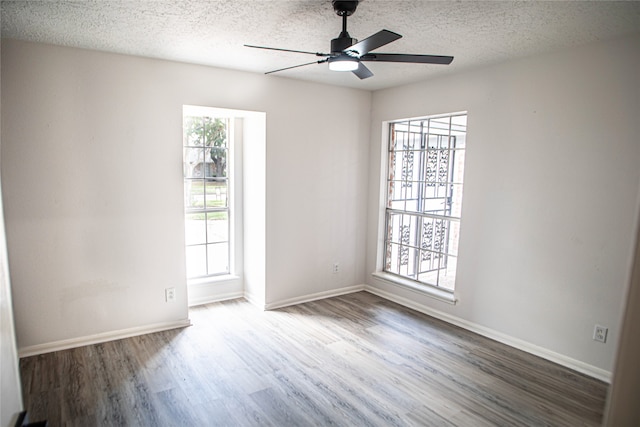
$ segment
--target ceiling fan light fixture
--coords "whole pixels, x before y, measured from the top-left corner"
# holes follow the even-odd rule
[[[356,58],[348,57],[340,57],[338,58],[334,58],[329,61],[329,69],[332,71],[353,71],[357,70],[359,66],[359,62]]]

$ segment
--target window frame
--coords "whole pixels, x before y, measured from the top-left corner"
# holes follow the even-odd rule
[[[468,112],[458,112],[390,121],[383,123],[382,163],[381,190],[380,230],[378,268],[373,274],[377,278],[419,291],[449,302],[455,303],[455,279],[446,287],[440,286],[439,269],[436,270],[436,282],[419,280],[420,274],[415,271],[411,274],[401,274],[399,268],[390,268],[391,249],[396,243],[393,239],[389,222],[393,215],[410,215],[416,218],[416,224],[422,224],[425,219],[433,222],[434,226],[439,221],[448,223],[447,232],[451,232],[451,225],[455,223],[455,253],[449,253],[445,250],[441,251],[432,251],[440,257],[445,256],[458,258],[457,248],[459,240],[464,173]],[[463,153],[458,165],[449,156],[448,175],[444,181],[437,180],[433,182],[442,183],[451,190],[456,187],[455,198],[449,198],[449,211],[453,208],[453,201],[457,204],[455,215],[450,212],[429,212],[429,209],[406,209],[406,202],[403,210],[393,205],[394,185],[403,180],[395,177],[394,173],[398,171],[398,166],[392,161],[398,161],[398,152],[402,151],[418,153],[420,164],[416,164],[416,160],[412,159],[412,166],[425,167],[425,161],[429,154],[429,132],[420,131],[420,150],[398,150],[394,143],[394,126],[403,124],[410,129],[411,123],[448,120],[449,124],[447,135],[450,141],[452,136],[452,120],[463,115],[462,126],[464,136],[461,147],[447,146],[447,154]],[[430,252],[416,243],[412,248],[414,260],[418,260],[421,254]],[[429,182],[424,169],[418,172],[419,180],[411,181],[418,185],[425,185]],[[412,237],[417,241],[422,239],[416,225]],[[452,269],[455,278],[457,266]],[[446,241],[450,245],[449,235]],[[436,150],[443,148],[437,145]],[[426,137],[427,142],[422,143]],[[460,168],[456,173],[455,168]]]
[[[227,277],[233,274],[234,254],[234,233],[233,229],[234,207],[234,193],[233,189],[234,181],[234,119],[227,116],[216,114],[216,109],[203,107],[198,109],[194,108],[186,109],[186,106],[183,112],[183,170],[184,198],[183,205],[184,209],[185,227],[187,226],[189,215],[204,215],[204,242],[188,244],[188,236],[185,234],[185,254],[187,258],[187,283],[197,283],[223,277]],[[223,120],[225,124],[225,138],[226,176],[219,177],[215,176],[208,176],[208,166],[206,161],[207,145],[190,145],[186,143],[184,123],[185,117],[197,117]],[[226,212],[226,240],[209,241],[209,216]],[[207,206],[207,197],[208,193],[207,183],[226,182],[226,202],[225,206],[211,207]],[[187,176],[185,158],[187,149],[203,149],[202,176]],[[204,262],[205,274],[190,276],[188,269],[189,261],[188,252],[190,247],[204,246]],[[210,272],[210,246],[226,244],[226,269]],[[203,208],[191,207],[187,201],[188,193],[187,188],[188,182],[202,182],[203,190]],[[210,148],[220,149],[220,147],[211,146]]]

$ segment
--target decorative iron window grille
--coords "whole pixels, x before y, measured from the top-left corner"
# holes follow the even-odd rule
[[[447,290],[454,291],[462,199],[467,120],[466,112],[448,115],[393,122],[389,124],[388,164],[384,271]]]

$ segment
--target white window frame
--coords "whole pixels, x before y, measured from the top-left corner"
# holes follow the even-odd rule
[[[215,110],[202,108],[197,110],[184,108],[182,117],[199,117],[205,119],[222,120],[225,125],[225,146],[221,148],[196,145],[186,145],[183,141],[183,159],[185,171],[184,175],[185,195],[185,223],[189,224],[188,215],[204,215],[204,241],[192,244],[185,240],[186,249],[200,247],[204,249],[204,274],[196,276],[187,276],[188,280],[206,280],[213,277],[229,275],[231,270],[232,256],[231,243],[233,239],[232,233],[233,197],[232,187],[234,166],[233,151],[233,122],[225,117],[220,117],[215,114]],[[209,240],[209,215],[226,214],[227,218],[226,225],[226,230],[222,230],[226,236],[226,240]],[[211,150],[218,150],[224,152],[226,176],[209,176],[209,168],[216,165],[208,162],[207,148]],[[210,270],[210,250],[219,245],[226,245],[226,264],[224,269]],[[224,192],[221,196],[225,203],[221,206],[209,206],[207,202],[209,197],[208,184],[222,181]],[[189,195],[186,189],[196,183],[201,183],[203,188],[203,207],[193,207],[186,199]],[[186,172],[189,167],[186,157],[188,153],[194,153],[193,149],[204,150],[196,159],[200,168],[200,175]]]
[[[229,158],[231,159],[228,172],[229,182],[228,192],[229,196],[229,272],[225,274],[187,279],[187,283],[189,287],[189,305],[196,305],[222,299],[241,296],[240,290],[243,285],[244,252],[243,219],[243,154],[245,121],[257,113],[231,109],[190,105],[183,105],[183,115],[200,115],[228,119],[231,124],[231,129],[229,136]]]
[[[455,186],[461,193],[455,199],[457,205],[453,216],[451,211],[443,212],[431,211],[423,207],[419,208],[411,207],[405,212],[406,207],[398,209],[398,202],[391,206],[388,199],[393,178],[390,174],[393,156],[398,154],[391,151],[392,135],[392,127],[396,124],[404,124],[433,121],[460,116],[467,116],[467,112],[459,112],[409,119],[392,121],[384,123],[383,133],[384,139],[381,153],[384,167],[382,168],[381,187],[380,235],[378,249],[379,257],[377,263],[378,267],[374,273],[374,277],[414,290],[451,303],[456,303],[453,283],[449,283],[446,287],[440,286],[438,274],[440,270],[436,270],[436,282],[427,281],[415,272],[421,270],[414,264],[414,271],[399,271],[399,262],[391,269],[389,259],[392,255],[390,247],[401,247],[397,243],[398,236],[395,236],[396,242],[388,240],[391,228],[388,222],[390,217],[396,218],[400,215],[405,214],[402,218],[411,218],[413,224],[412,239],[419,239],[412,245],[407,243],[406,247],[412,247],[411,252],[417,263],[420,256],[431,251],[436,258],[444,255],[457,257],[457,246],[459,239],[459,224],[461,216],[462,190],[462,174],[456,177],[460,180]],[[428,251],[417,230],[422,230],[423,225],[428,223],[435,229],[435,224],[455,224],[457,238],[455,242],[455,252],[445,254],[434,251],[432,246]],[[464,143],[461,149],[456,149],[447,153],[453,154],[459,151],[463,154],[461,167],[464,167]],[[429,179],[418,173],[422,182],[415,182],[416,185],[426,185]],[[416,150],[423,152],[425,159],[421,159],[423,164],[428,155],[427,150]],[[453,188],[449,179],[445,179],[445,186]],[[398,249],[393,253],[398,256]],[[452,229],[447,227],[447,233]],[[455,265],[453,269],[455,275]]]

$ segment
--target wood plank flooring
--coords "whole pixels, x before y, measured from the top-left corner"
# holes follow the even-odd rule
[[[466,426],[600,426],[608,385],[557,365],[445,323],[365,292],[361,292],[267,312],[260,311],[241,299],[192,308],[190,315],[194,326],[21,359],[24,400],[31,420],[49,419],[50,426]]]

